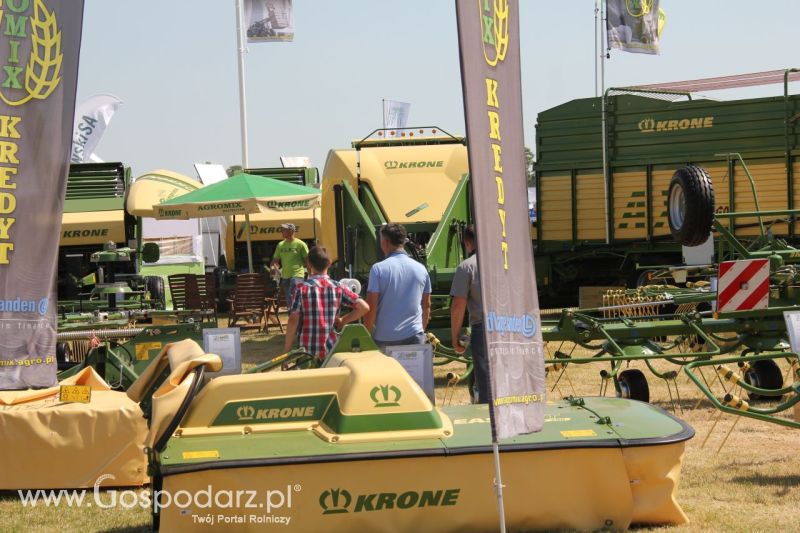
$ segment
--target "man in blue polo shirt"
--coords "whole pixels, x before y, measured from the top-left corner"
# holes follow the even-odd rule
[[[408,238],[406,230],[401,224],[391,223],[383,226],[380,231],[380,245],[386,259],[373,265],[370,271],[366,300],[370,309],[364,320],[365,327],[372,332],[373,338],[381,349],[391,345],[422,344],[426,341],[424,332],[430,316],[430,305],[431,285],[428,273],[424,266],[407,255],[403,248]]]

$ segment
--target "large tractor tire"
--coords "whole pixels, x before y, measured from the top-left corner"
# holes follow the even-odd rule
[[[617,396],[622,398],[638,400],[645,402],[649,402],[649,386],[646,378],[643,372],[638,369],[628,369],[619,374],[616,381]]]
[[[764,389],[768,389],[775,390],[783,388],[783,376],[780,368],[774,360],[767,359],[755,361],[750,368],[745,374],[745,381],[749,384]],[[748,393],[751,402],[766,401],[776,401],[780,400],[780,396],[770,396],[753,393]]]
[[[713,185],[710,177],[706,171],[700,167],[691,164],[677,170],[670,181],[667,206],[669,226],[673,237],[679,244],[686,246],[696,246],[704,243],[710,235],[714,219],[715,205],[715,199]]]

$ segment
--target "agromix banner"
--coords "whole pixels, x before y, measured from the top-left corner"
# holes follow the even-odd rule
[[[83,0],[6,0],[0,4],[0,190],[0,390],[53,386],[56,381],[55,345],[56,338],[55,281],[62,210],[69,165],[83,13]]]
[[[461,67],[466,121],[473,208],[478,245],[477,255],[481,282],[486,344],[490,370],[491,398],[490,408],[493,438],[504,438],[540,430],[543,424],[545,386],[544,375],[544,347],[539,326],[539,307],[530,237],[523,137],[519,41],[518,2],[514,0],[456,0]]]

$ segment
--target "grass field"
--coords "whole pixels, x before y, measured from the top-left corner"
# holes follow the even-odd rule
[[[723,447],[723,440],[736,418],[730,415],[722,416],[704,446],[702,445],[719,414],[705,401],[698,402],[702,395],[682,373],[677,380],[681,401],[671,401],[664,382],[650,376],[651,400],[662,408],[673,411],[696,429],[696,436],[688,443],[677,499],[692,522],[685,527],[645,529],[645,531],[696,532],[719,532],[800,531],[800,461],[796,461],[800,435],[798,431],[741,417]],[[149,530],[150,515],[147,509],[101,509],[96,506],[79,508],[59,507],[23,507],[16,492],[0,493],[0,532],[101,531],[129,532]],[[600,364],[570,366],[550,397],[558,397],[562,394],[597,395],[600,390]],[[281,351],[283,339],[281,335],[249,334],[243,334],[243,358],[245,367],[251,366]],[[469,402],[468,390],[463,383],[448,390],[444,377],[448,371],[461,371],[458,364],[436,367],[437,385],[437,404],[449,403],[456,404]],[[106,494],[100,499],[107,503],[110,497]],[[554,378],[549,378],[549,387],[553,388]],[[717,382],[716,388],[720,395],[722,391]]]

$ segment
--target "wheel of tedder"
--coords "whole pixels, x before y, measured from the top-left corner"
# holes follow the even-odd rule
[[[624,398],[637,400],[645,402],[649,402],[649,386],[646,378],[642,371],[637,369],[629,369],[620,373],[617,378],[615,384],[617,391],[617,396]]]
[[[77,363],[72,361],[73,357],[73,351],[69,342],[58,342],[56,345],[56,358],[58,371],[69,369]]]
[[[637,272],[636,281],[636,288],[647,286],[651,284],[652,277],[656,272],[656,270],[650,269],[649,270],[645,270]]]
[[[759,388],[766,389],[776,390],[783,387],[783,376],[779,367],[774,360],[760,360],[754,362],[751,367],[745,374],[745,381],[749,384]],[[780,396],[769,396],[752,393],[748,393],[751,402],[762,401],[778,400]]]
[[[704,243],[708,238],[713,225],[715,206],[715,199],[713,186],[710,176],[705,170],[698,166],[691,164],[677,170],[670,181],[667,204],[668,222],[673,238],[680,244],[686,246],[696,246]]]
[[[155,276],[145,276],[146,288],[150,299],[155,309],[166,309],[165,286],[164,281],[162,277],[153,275]]]

